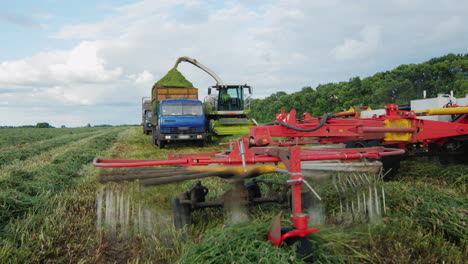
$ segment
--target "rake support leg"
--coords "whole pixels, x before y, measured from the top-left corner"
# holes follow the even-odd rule
[[[308,228],[308,223],[309,215],[302,212],[302,204],[301,185],[303,184],[304,178],[301,171],[301,164],[300,147],[293,147],[288,150],[281,150],[279,149],[273,153],[279,156],[287,168],[291,179],[287,181],[292,185],[292,225],[294,229],[285,233],[281,232],[281,213],[276,217],[270,229],[268,238],[274,246],[280,246],[283,241],[288,238],[297,236],[298,237],[304,237],[313,232],[317,232],[318,228]]]

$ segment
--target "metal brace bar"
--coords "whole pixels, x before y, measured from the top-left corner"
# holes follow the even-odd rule
[[[313,193],[319,200],[323,200],[321,198],[318,194],[312,187],[308,182],[302,179],[296,179],[294,180],[287,180],[287,183],[300,182],[304,183]]]

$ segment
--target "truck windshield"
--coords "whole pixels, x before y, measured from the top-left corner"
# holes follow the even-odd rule
[[[193,116],[203,115],[203,111],[202,104],[198,103],[183,103],[177,102],[179,103],[166,103],[162,105],[162,115],[164,116],[185,115],[195,115]]]

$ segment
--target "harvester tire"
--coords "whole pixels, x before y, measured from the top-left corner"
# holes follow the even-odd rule
[[[288,246],[292,246],[295,245],[295,249],[297,257],[301,259],[306,263],[312,263],[314,262],[312,254],[313,253],[311,243],[306,237],[293,236],[293,237],[286,238],[284,241]],[[294,230],[291,228],[282,228],[281,232],[284,234],[288,232]]]
[[[191,212],[190,207],[189,205],[180,203],[180,199],[181,198],[177,197],[173,199],[172,204],[173,215],[174,223],[176,229],[181,229],[185,227],[190,227],[192,221],[191,220]]]

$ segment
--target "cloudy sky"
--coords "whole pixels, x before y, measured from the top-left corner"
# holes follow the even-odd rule
[[[22,0],[18,1],[2,1],[0,13],[0,125],[23,125],[47,122],[58,127],[64,124],[68,127],[103,124],[140,124],[141,96],[149,96],[152,84],[164,76],[179,56],[188,56],[196,59],[216,72],[226,83],[239,84],[247,83],[254,87],[254,97],[262,98],[278,91],[295,92],[306,86],[314,87],[322,83],[345,81],[354,76],[366,77],[382,71],[390,70],[401,64],[418,63],[450,53],[468,53],[468,0],[389,0],[385,1],[371,0],[207,0],[83,0],[79,1],[51,0]],[[190,64],[182,63],[177,69],[199,89],[199,98],[205,98],[207,87],[215,83],[208,75]]]

